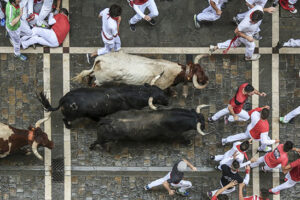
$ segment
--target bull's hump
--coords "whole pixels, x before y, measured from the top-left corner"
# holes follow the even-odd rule
[[[14,134],[13,130],[9,128],[9,126],[5,124],[1,123],[0,124],[0,138],[2,138],[4,140],[8,140],[10,136]]]

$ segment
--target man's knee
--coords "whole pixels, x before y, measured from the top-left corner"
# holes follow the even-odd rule
[[[157,9],[152,12],[153,18],[158,16],[159,14],[158,10]]]
[[[192,183],[190,181],[186,181],[185,184],[186,187],[188,188],[192,187]]]

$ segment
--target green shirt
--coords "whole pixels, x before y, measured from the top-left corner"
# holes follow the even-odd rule
[[[20,9],[19,5],[18,7],[13,6],[8,0],[8,3],[6,5],[6,26],[9,30],[13,31],[17,30],[20,26],[21,25],[21,21],[20,20],[13,26],[12,27],[11,23],[14,19],[20,15]]]

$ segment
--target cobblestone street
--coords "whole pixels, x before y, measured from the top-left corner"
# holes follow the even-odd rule
[[[172,97],[167,108],[179,108],[194,109],[201,104],[209,104],[202,111],[206,119],[219,110],[226,107],[240,84],[248,82],[260,91],[267,93],[266,97],[257,97],[248,98],[244,109],[249,110],[258,106],[270,105],[272,111],[269,120],[270,127],[269,136],[274,139],[279,138],[282,143],[288,140],[292,141],[300,149],[300,117],[296,117],[290,124],[279,124],[279,118],[300,105],[300,48],[283,48],[277,53],[274,48],[279,40],[286,41],[291,38],[300,38],[300,14],[291,14],[279,7],[274,14],[265,13],[260,33],[263,38],[257,45],[256,52],[261,54],[260,60],[253,62],[244,60],[244,47],[231,49],[226,56],[219,50],[209,56],[208,46],[232,38],[235,27],[231,21],[233,16],[247,9],[244,3],[237,0],[230,0],[219,21],[201,25],[201,29],[194,29],[193,16],[208,6],[207,1],[191,0],[156,0],[159,13],[156,26],[150,26],[144,22],[138,23],[136,33],[130,31],[128,21],[134,14],[134,10],[128,6],[127,1],[113,0],[62,0],[62,7],[68,8],[71,27],[70,33],[61,47],[51,49],[39,46],[35,49],[30,48],[23,51],[30,58],[25,63],[14,58],[13,49],[5,35],[5,29],[0,26],[0,122],[19,128],[26,129],[44,117],[44,111],[35,94],[44,90],[51,102],[52,107],[57,107],[60,99],[67,91],[88,85],[76,83],[70,80],[83,70],[91,67],[86,60],[86,53],[90,53],[103,45],[100,35],[101,23],[97,18],[98,12],[114,3],[120,4],[123,10],[120,32],[123,51],[155,59],[164,59],[182,64],[192,63],[198,54],[207,55],[198,62],[204,69],[209,79],[209,85],[203,90],[195,89],[192,83],[178,85],[174,88],[177,93],[177,97]],[[205,136],[198,134],[192,141],[191,145],[183,144],[178,141],[157,141],[143,142],[123,141],[113,145],[109,153],[99,147],[92,151],[88,148],[97,138],[97,123],[88,119],[79,119],[73,122],[70,131],[64,127],[61,111],[51,113],[51,119],[41,126],[55,144],[53,151],[39,147],[38,151],[44,158],[44,162],[32,155],[26,155],[22,152],[0,159],[0,200],[53,200],[101,200],[159,200],[180,199],[207,200],[206,192],[219,188],[221,173],[215,169],[217,163],[209,159],[210,155],[222,154],[232,148],[230,144],[222,146],[221,139],[230,135],[245,132],[248,122],[236,122],[225,125],[223,119],[213,124],[206,123],[206,132],[211,133]],[[170,197],[162,186],[149,191],[144,190],[144,185],[161,177],[171,170],[173,164],[184,157],[198,168],[197,172],[187,171],[184,178],[191,181],[193,185],[189,197],[174,196]],[[263,187],[269,189],[284,181],[283,173],[277,171],[265,173],[261,171],[254,171],[251,176],[249,185],[245,188],[245,194],[252,195],[256,188]],[[300,183],[291,188],[280,192],[280,197],[271,196],[270,200],[300,200]],[[289,153],[290,162],[299,159],[299,154]],[[233,200],[238,200],[238,192],[236,191],[228,196]],[[249,159],[257,150],[253,147],[247,151]],[[188,95],[185,99],[183,95],[185,91]],[[272,6],[270,0],[266,7]],[[300,9],[299,1],[295,7]],[[241,176],[246,176],[242,169]]]

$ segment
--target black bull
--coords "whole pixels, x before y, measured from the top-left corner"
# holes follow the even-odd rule
[[[100,118],[105,116],[116,112],[122,110],[137,109],[141,109],[149,104],[152,109],[157,109],[153,104],[168,105],[168,97],[166,93],[162,90],[156,86],[151,86],[148,84],[146,84],[142,86],[130,85],[122,85],[114,86],[110,85],[97,88],[81,88],[68,92],[65,96],[60,99],[58,107],[54,108],[53,109],[45,95],[41,92],[39,96],[39,100],[43,105],[44,109],[49,112],[58,110],[60,107],[62,113],[64,116],[63,120],[67,128],[71,128],[71,122],[78,118],[86,117],[96,121],[99,121]]]
[[[154,139],[166,140],[179,139],[183,141],[190,141],[197,134],[196,132],[190,133],[186,132],[190,130],[195,130],[202,135],[207,134],[202,131],[205,129],[205,120],[203,114],[200,113],[200,109],[207,106],[205,105],[197,106],[197,110],[192,109],[192,110],[177,108],[154,111],[150,110],[140,110],[122,111],[105,117],[98,122],[97,133],[97,139],[90,147],[91,151],[99,143],[102,147],[108,143],[113,141],[115,142],[119,140],[127,140],[142,141]]]

